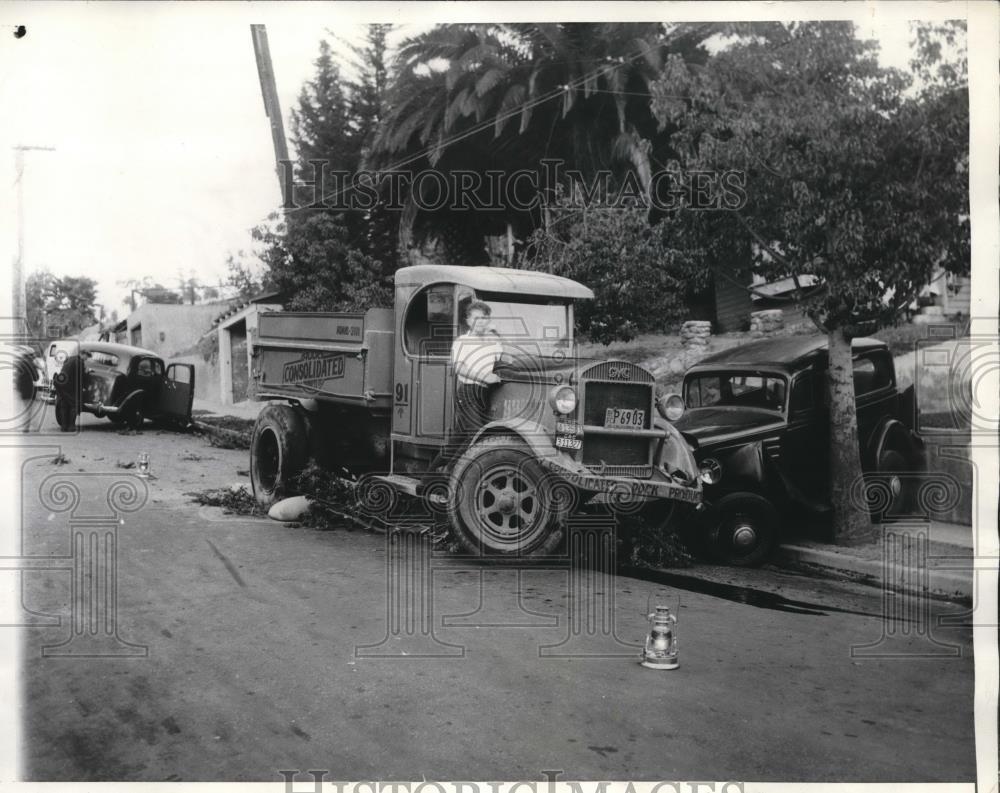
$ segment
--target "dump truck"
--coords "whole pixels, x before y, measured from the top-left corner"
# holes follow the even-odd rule
[[[458,541],[471,553],[502,559],[549,555],[559,546],[567,514],[595,501],[666,517],[700,505],[703,485],[690,447],[668,418],[679,418],[676,404],[667,409],[656,398],[654,376],[640,366],[624,360],[597,360],[578,357],[574,340],[574,303],[594,298],[591,289],[571,280],[546,273],[494,267],[420,265],[401,268],[395,275],[394,306],[355,313],[263,312],[252,347],[254,398],[270,402],[260,413],[252,435],[250,472],[255,499],[264,509],[294,492],[296,477],[309,462],[391,489],[393,497],[425,498],[444,505]],[[463,318],[471,301],[486,302],[503,354],[495,370],[502,381],[489,391],[489,421],[471,437],[456,438],[453,429],[456,380],[451,354],[454,340],[467,331]],[[445,472],[433,470],[443,445],[459,443]]]

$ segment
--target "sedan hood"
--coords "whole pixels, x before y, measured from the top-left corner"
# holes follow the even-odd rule
[[[673,425],[685,435],[695,438],[701,445],[710,440],[746,433],[752,433],[771,426],[780,427],[785,423],[782,416],[772,411],[752,408],[719,408],[709,407],[689,409]]]

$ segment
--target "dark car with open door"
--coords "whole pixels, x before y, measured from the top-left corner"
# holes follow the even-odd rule
[[[66,359],[59,373],[53,379],[56,418],[61,429],[68,432],[75,427],[79,413],[87,412],[99,417],[108,417],[112,422],[138,429],[149,419],[166,426],[185,428],[190,424],[194,387],[194,366],[189,364],[167,364],[154,352],[136,347],[104,342],[80,342]]]
[[[693,447],[704,486],[703,536],[719,560],[747,567],[763,562],[794,519],[830,515],[829,422],[825,391],[828,361],[825,336],[794,336],[753,342],[704,358],[686,372],[682,386],[683,414],[674,424]],[[886,509],[876,519],[902,516],[913,503],[915,481],[926,468],[924,443],[915,430],[916,404],[913,387],[899,391],[892,355],[884,341],[860,337],[853,341],[853,368],[860,459],[865,477],[880,478],[890,495]]]

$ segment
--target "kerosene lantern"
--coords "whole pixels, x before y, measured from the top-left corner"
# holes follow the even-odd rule
[[[647,615],[650,622],[650,630],[646,639],[641,662],[642,666],[653,669],[669,670],[678,668],[679,664],[674,626],[676,622],[676,617],[670,613],[669,607],[663,606],[656,606],[654,612]]]

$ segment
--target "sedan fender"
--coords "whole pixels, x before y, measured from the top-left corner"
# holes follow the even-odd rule
[[[145,392],[141,389],[136,389],[129,394],[117,405],[104,405],[101,403],[84,403],[84,409],[95,414],[96,416],[101,417],[118,414],[127,414],[143,397]]]

